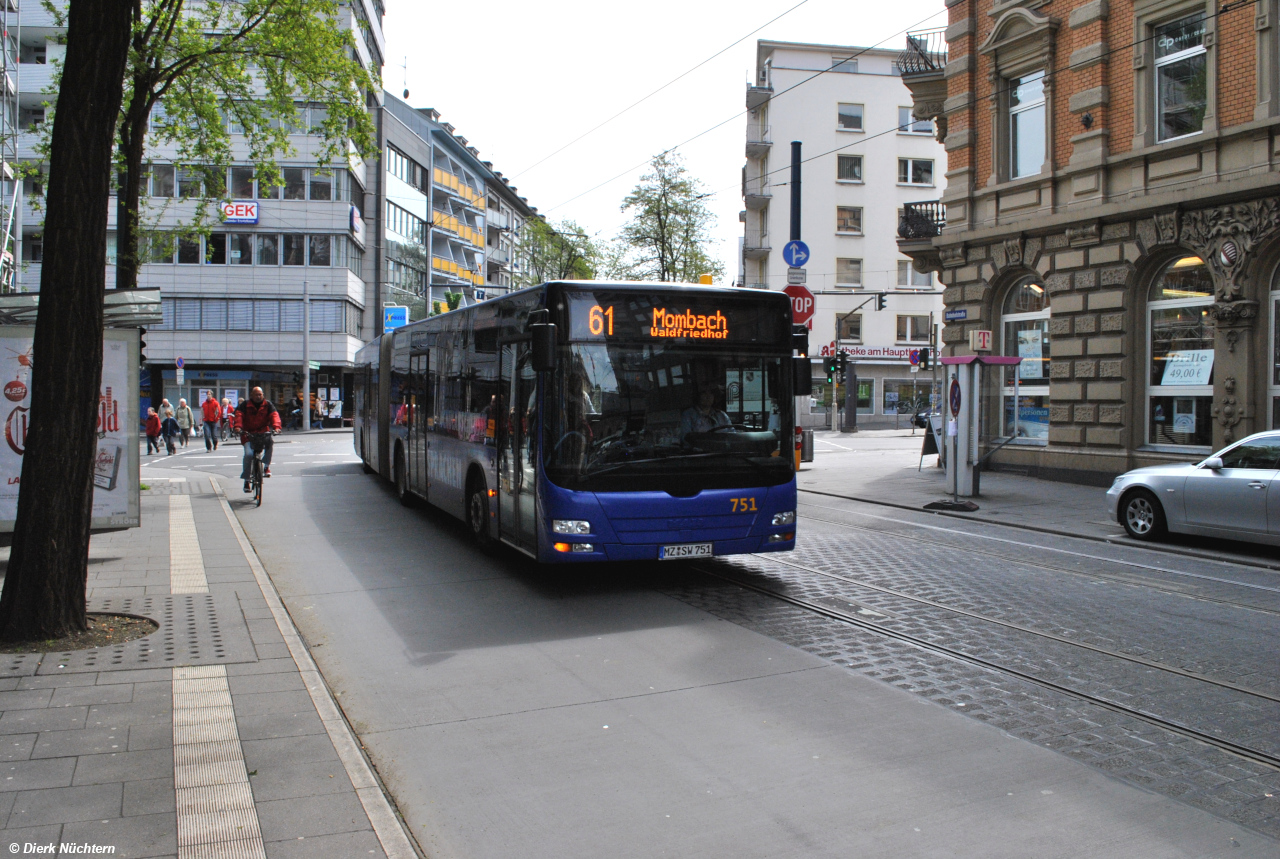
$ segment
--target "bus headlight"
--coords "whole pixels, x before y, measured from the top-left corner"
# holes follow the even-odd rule
[[[585,520],[558,520],[553,520],[553,532],[559,534],[582,535],[591,533],[591,529],[590,522]]]
[[[774,514],[771,524],[773,526],[780,526],[791,525],[795,523],[795,511],[788,511]]]

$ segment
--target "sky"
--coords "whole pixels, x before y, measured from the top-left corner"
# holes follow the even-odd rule
[[[493,0],[479,5],[426,3],[422,0],[386,0],[386,89],[399,95],[407,86],[411,106],[434,108],[548,219],[573,219],[591,235],[612,240],[627,217],[619,210],[623,199],[638,183],[649,158],[677,144],[690,173],[713,195],[706,200],[715,216],[713,253],[723,261],[728,280],[736,276],[746,120],[744,92],[754,70],[757,39],[900,48],[906,43],[902,31],[946,26],[943,0],[902,0],[893,4],[868,0],[653,0],[625,3],[549,0],[539,3]],[[689,74],[557,154],[552,153],[683,73]],[[741,42],[695,70],[688,71],[741,38]],[[785,97],[802,97],[803,87]]]

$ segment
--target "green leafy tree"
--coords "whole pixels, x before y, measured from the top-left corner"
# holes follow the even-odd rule
[[[9,640],[48,640],[87,628],[85,600],[102,353],[107,217],[114,134],[129,46],[130,7],[118,0],[73,0],[69,14],[66,53],[48,153],[50,170],[45,209],[44,241],[48,253],[41,272],[41,300],[34,335],[30,423],[22,466],[16,524],[0,602],[0,635]]]
[[[173,145],[181,161],[203,177],[203,199],[224,196],[226,169],[233,160],[231,128],[240,135],[261,187],[280,184],[278,159],[295,152],[288,135],[308,117],[308,129],[321,139],[314,154],[321,164],[347,159],[349,142],[359,156],[369,156],[376,150],[375,133],[365,100],[380,82],[358,62],[352,33],[340,25],[343,0],[133,0],[130,52],[117,128],[117,168],[120,179],[117,219],[117,288],[135,287],[140,263],[138,238],[143,231],[140,208],[147,168],[144,162],[147,142]],[[196,224],[208,217],[207,202],[195,209]]]
[[[526,278],[530,285],[558,280],[589,280],[595,278],[602,253],[596,242],[575,222],[566,220],[554,225],[542,218],[529,218],[522,231],[519,251],[525,261]]]
[[[629,279],[692,282],[696,283],[702,274],[723,277],[724,265],[712,253],[713,243],[710,232],[716,220],[703,201],[710,195],[703,192],[701,183],[689,174],[679,156],[663,153],[651,159],[650,168],[633,191],[624,199],[621,210],[631,216],[619,234],[622,256],[613,264],[615,275],[626,275]]]

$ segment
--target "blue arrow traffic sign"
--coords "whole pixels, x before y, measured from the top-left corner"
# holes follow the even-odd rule
[[[803,241],[798,240],[794,240],[787,243],[784,247],[782,252],[784,261],[791,267],[803,267],[810,256],[810,252],[807,246]]]

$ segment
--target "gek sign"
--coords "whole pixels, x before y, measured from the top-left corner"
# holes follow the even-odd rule
[[[815,301],[813,294],[807,287],[801,284],[793,284],[787,286],[783,291],[791,300],[793,312],[793,324],[805,324],[812,329],[811,321],[814,313]]]
[[[231,224],[257,224],[259,220],[259,204],[255,201],[226,201],[221,204],[221,211],[224,217],[224,222]]]

